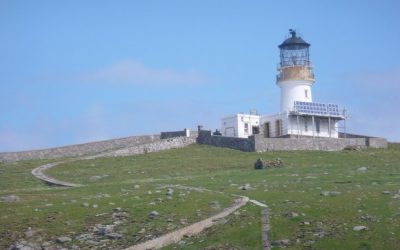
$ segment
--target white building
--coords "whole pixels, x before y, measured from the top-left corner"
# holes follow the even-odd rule
[[[276,83],[281,88],[280,105],[280,113],[272,115],[267,115],[260,117],[256,116],[252,118],[244,118],[245,116],[240,114],[222,119],[222,136],[248,137],[256,132],[263,133],[265,138],[272,137],[311,136],[316,137],[328,137],[339,138],[339,122],[346,119],[345,111],[339,111],[339,107],[335,104],[317,103],[313,102],[312,95],[312,86],[315,82],[312,65],[309,56],[309,49],[310,45],[297,35],[294,30],[290,30],[290,36],[279,46],[280,52],[280,62],[278,68],[278,72]],[[259,131],[253,127],[259,124]]]
[[[250,135],[257,134],[259,133],[260,120],[260,116],[254,113],[252,114],[237,114],[232,116],[226,117],[222,119],[221,129],[221,133],[223,136],[234,137],[246,138]]]

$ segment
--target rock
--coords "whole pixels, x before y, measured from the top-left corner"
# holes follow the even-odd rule
[[[73,240],[69,237],[65,236],[60,236],[62,237],[58,237],[56,240],[57,243],[61,243],[61,244],[72,241]]]
[[[322,196],[336,196],[341,194],[341,192],[335,191],[323,191],[319,194]]]
[[[153,219],[157,217],[158,215],[159,217],[159,213],[156,211],[151,211],[153,212],[149,213],[148,217],[151,219]]]
[[[7,195],[9,196],[4,196],[0,197],[0,200],[4,202],[16,202],[20,201],[20,198],[18,196],[14,195]]]
[[[220,208],[220,203],[217,201],[211,201],[209,204],[213,207],[211,208],[218,209]]]
[[[125,212],[114,212],[112,215],[113,220],[124,220],[129,217],[129,213]]]
[[[97,204],[93,204],[92,207],[93,208],[98,208],[98,205]]]
[[[103,225],[99,224],[97,225],[96,226],[95,231],[97,231],[97,234],[103,236],[105,236],[109,234],[114,232],[115,225]]]
[[[364,231],[369,229],[365,226],[354,226],[353,229],[353,231]]]
[[[280,240],[275,240],[271,242],[272,247],[273,246],[282,247],[286,247],[290,245],[290,240],[288,239],[284,239]]]
[[[167,191],[166,195],[168,196],[172,196],[174,192],[174,190],[170,188],[168,188]]]
[[[88,234],[83,234],[76,237],[77,240],[82,242],[94,239],[94,235],[91,233],[86,233]]]
[[[361,167],[357,169],[357,171],[364,172],[368,170],[368,168],[366,167]]]
[[[106,236],[107,238],[115,240],[115,239],[119,239],[123,238],[123,235],[118,233],[108,233],[110,234],[106,234]]]
[[[134,185],[135,190],[136,189],[139,189],[140,187],[140,185],[136,185],[138,184]]]
[[[299,216],[298,214],[292,211],[291,211],[287,213],[286,212],[285,216],[291,218],[295,218]]]
[[[87,244],[95,246],[101,244],[97,241],[93,240],[87,240],[86,242]]]
[[[390,195],[392,193],[389,191],[382,191],[382,194],[386,195]]]
[[[82,204],[82,207],[89,207],[89,203],[85,202]]]
[[[248,184],[242,185],[244,186],[239,187],[239,189],[244,190],[249,190],[251,187],[251,185],[247,183]]]
[[[263,160],[262,158],[258,158],[254,165],[255,170],[256,169],[274,168],[278,168],[283,167],[283,163],[281,159],[279,158],[274,159],[270,160]]]
[[[400,194],[394,194],[396,195],[392,196],[393,199],[400,199]]]
[[[187,219],[186,218],[182,218],[181,220],[180,218],[180,224],[182,225],[186,225],[187,223]]]

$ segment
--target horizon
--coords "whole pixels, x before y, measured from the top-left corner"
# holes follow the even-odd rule
[[[348,110],[350,117],[346,122],[346,132],[350,133],[387,138],[390,142],[400,142],[400,117],[396,116],[400,86],[400,60],[393,46],[400,43],[400,34],[396,32],[400,19],[397,13],[400,3],[396,1],[337,1],[328,4],[310,0],[298,6],[295,1],[282,3],[269,3],[262,1],[252,1],[248,4],[235,0],[227,4],[204,1],[195,4],[182,1],[136,3],[128,1],[109,2],[103,1],[44,1],[26,2],[0,1],[0,41],[1,89],[0,152],[22,151],[71,145],[109,139],[179,130],[203,125],[206,130],[220,129],[220,119],[241,112],[247,113],[256,108],[261,115],[279,112],[280,89],[275,83],[276,67],[279,61],[279,45],[289,33],[289,29],[294,29],[310,45],[310,58],[313,65],[316,81],[313,86],[313,102],[336,103]]]

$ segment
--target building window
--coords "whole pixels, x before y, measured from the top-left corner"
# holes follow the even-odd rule
[[[305,98],[309,99],[308,98],[308,90],[306,89],[304,90],[305,94]]]
[[[244,123],[244,133],[247,134],[249,133],[249,124],[248,123]]]

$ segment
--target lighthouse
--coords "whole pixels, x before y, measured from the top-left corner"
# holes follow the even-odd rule
[[[339,131],[341,122],[347,119],[345,109],[340,109],[338,104],[317,102],[313,101],[312,90],[315,80],[309,52],[310,44],[297,34],[295,30],[290,29],[289,34],[283,42],[278,46],[279,50],[279,56],[278,73],[276,77],[276,84],[280,89],[280,111],[274,114],[261,116],[256,113],[244,114],[239,113],[235,115],[223,118],[221,126],[221,135],[229,137],[246,137],[256,134],[263,134],[264,138],[284,137],[287,138],[293,137],[297,138],[302,137],[322,137],[339,138]],[[268,84],[268,89],[272,86]]]
[[[280,50],[280,62],[278,66],[278,73],[276,81],[281,90],[280,111],[284,112],[293,110],[295,101],[312,102],[312,93],[311,88],[314,82],[315,82],[312,67],[309,56],[309,50],[310,44],[306,42],[300,37],[297,35],[295,30],[289,29],[290,37],[286,39],[283,43],[278,46]]]

